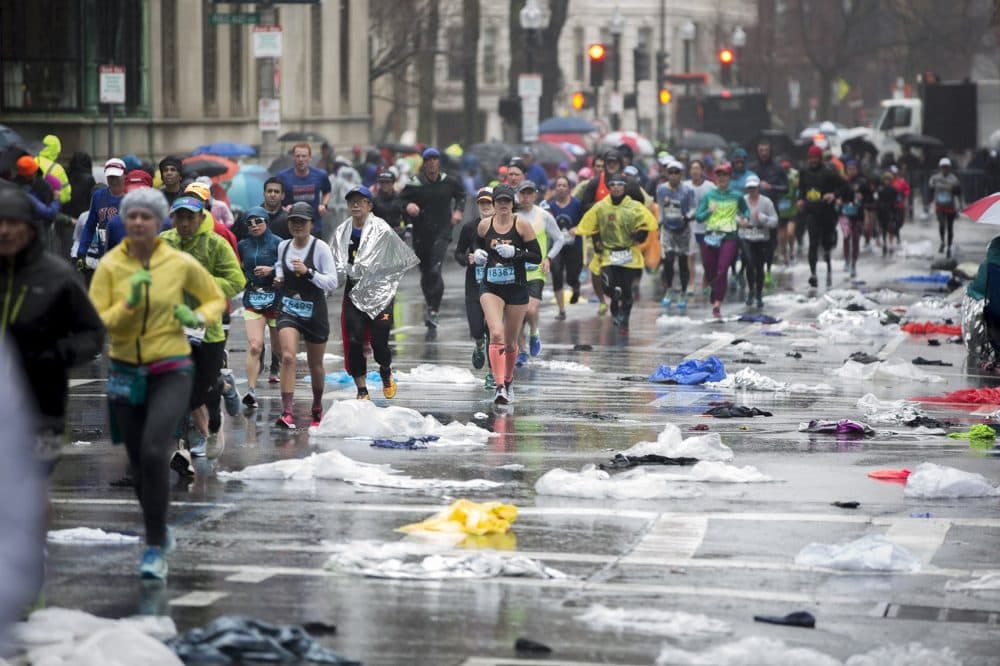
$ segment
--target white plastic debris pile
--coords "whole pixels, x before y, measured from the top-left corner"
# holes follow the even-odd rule
[[[731,461],[734,457],[732,449],[723,443],[718,433],[713,433],[695,436],[684,439],[679,428],[673,424],[667,424],[659,434],[655,442],[642,441],[619,453],[626,456],[632,456],[657,455],[674,458],[686,457],[695,458],[701,461]]]
[[[673,316],[664,314],[657,317],[655,324],[661,328],[686,328],[696,326],[701,324],[703,320],[696,320],[686,316]]]
[[[885,401],[878,399],[873,393],[868,393],[857,401],[856,406],[871,424],[884,424],[897,425],[907,423],[928,414],[921,408],[920,403],[903,400]]]
[[[51,607],[32,612],[27,621],[12,625],[10,633],[12,642],[17,649],[25,651],[29,663],[47,666],[134,666],[139,663],[145,666],[182,666],[181,660],[161,642],[177,634],[176,626],[169,616],[139,616],[121,619],[101,618],[79,610]]]
[[[760,472],[756,467],[748,465],[741,467],[727,464],[722,462],[703,460],[694,465],[691,469],[690,475],[676,475],[686,480],[713,483],[764,483],[773,482],[774,479]]]
[[[840,344],[865,345],[870,346],[899,331],[898,325],[894,324],[883,326],[879,321],[880,314],[877,310],[867,311],[852,311],[833,308],[818,314],[817,323],[821,334],[830,342]]]
[[[648,473],[644,467],[638,467],[612,477],[609,473],[591,464],[584,466],[580,472],[573,472],[558,468],[552,469],[539,478],[535,485],[536,494],[591,499],[686,499],[700,496],[701,492],[688,484],[679,484],[663,475]]]
[[[935,244],[932,240],[927,239],[913,242],[901,242],[896,254],[905,258],[922,258],[933,259],[937,256]]]
[[[305,458],[286,460],[250,466],[240,471],[227,472],[221,471],[216,474],[220,479],[227,480],[259,481],[264,480],[298,481],[327,480],[342,481],[356,485],[422,491],[450,491],[454,490],[481,491],[493,489],[504,484],[483,479],[474,479],[465,481],[431,478],[416,478],[403,474],[389,465],[365,463],[354,460],[336,450],[323,453],[315,453]]]
[[[541,360],[535,359],[531,361],[531,367],[546,369],[559,372],[568,373],[583,374],[594,373],[593,369],[589,366],[572,361],[548,360]]]
[[[735,351],[745,354],[756,355],[770,355],[772,349],[767,345],[754,344],[748,341],[744,341],[730,347]]]
[[[797,383],[782,382],[761,374],[750,367],[746,367],[736,373],[728,375],[725,379],[718,382],[707,382],[705,386],[719,389],[742,390],[765,392],[808,394],[833,393],[833,387],[823,383],[812,385]]]
[[[840,368],[834,370],[832,374],[850,380],[875,381],[884,381],[901,380],[925,383],[937,383],[945,381],[943,377],[923,371],[918,367],[902,360],[897,359],[888,361],[881,361],[865,364],[850,359]]]
[[[932,649],[917,643],[902,645],[891,645],[875,648],[865,653],[851,656],[844,662],[810,648],[791,646],[778,639],[752,636],[727,644],[713,646],[701,652],[689,651],[669,645],[664,645],[656,662],[656,666],[754,666],[766,664],[770,666],[887,666],[961,666],[961,662],[950,648]]]
[[[876,291],[867,293],[867,297],[877,302],[882,305],[893,304],[897,303],[904,299],[905,295],[901,292],[886,288],[883,288]]]
[[[796,565],[850,571],[874,571],[917,572],[921,567],[921,559],[909,551],[881,535],[868,535],[844,544],[834,544],[812,543],[804,547],[795,558]]]
[[[965,582],[961,582],[954,580],[948,580],[945,585],[945,591],[962,591],[966,592],[989,591],[1000,591],[1000,574],[996,573],[991,573],[970,581]]]
[[[680,641],[712,637],[732,633],[732,628],[728,623],[700,614],[693,614],[681,611],[658,610],[647,608],[610,608],[600,604],[594,604],[583,614],[574,618],[597,631],[613,631],[619,633],[635,633],[663,637]]]
[[[100,528],[79,527],[61,530],[50,530],[47,534],[47,540],[52,543],[67,544],[101,545],[114,544],[130,544],[140,542],[140,537],[136,535],[129,535],[113,532],[107,532]]]
[[[928,321],[936,323],[942,323],[948,321],[959,322],[961,318],[960,303],[948,301],[942,298],[934,297],[927,297],[907,307],[903,322],[919,322]]]
[[[394,373],[398,382],[408,383],[463,385],[478,385],[481,381],[475,377],[470,370],[448,365],[420,364],[407,371],[401,371]]]
[[[370,401],[356,400],[343,400],[334,402],[327,411],[318,427],[310,429],[310,437],[406,438],[432,435],[440,438],[436,441],[427,443],[429,447],[485,445],[493,433],[471,423],[464,425],[456,421],[445,426],[431,415],[424,415],[415,410],[397,406],[381,407]]]
[[[868,297],[858,290],[854,289],[832,289],[824,294],[823,298],[830,307],[836,309],[845,309],[849,306],[861,307],[867,310],[875,310],[879,308],[879,304]]]
[[[908,476],[904,490],[904,497],[919,499],[949,499],[969,497],[983,497],[1000,495],[1000,490],[988,479],[981,474],[962,471],[955,468],[929,463],[922,463]]]
[[[426,580],[457,579],[479,579],[501,577],[528,577],[546,579],[566,579],[567,575],[540,562],[523,556],[504,556],[495,551],[481,550],[466,552],[457,551],[434,544],[421,543],[410,540],[387,543],[363,541],[355,541],[334,546],[335,553],[325,565],[327,569],[347,574],[376,578]]]

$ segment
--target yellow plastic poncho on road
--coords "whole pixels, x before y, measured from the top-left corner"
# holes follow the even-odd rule
[[[426,532],[461,533],[479,536],[496,533],[501,534],[508,532],[517,517],[517,510],[515,506],[498,502],[478,503],[462,499],[454,502],[448,508],[421,522],[402,526],[396,530],[403,533]]]

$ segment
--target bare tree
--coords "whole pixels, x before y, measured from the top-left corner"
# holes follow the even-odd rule
[[[438,34],[440,26],[439,0],[428,0],[426,8],[426,18],[418,37],[417,74],[419,92],[417,133],[418,141],[431,142],[434,138],[434,110],[433,105],[434,97],[433,93],[435,82],[435,63],[438,47]]]
[[[481,131],[479,125],[478,94],[478,49],[480,18],[480,0],[463,0],[463,25],[462,48],[463,83],[463,103],[464,115],[463,140],[466,147],[475,143],[481,139]]]

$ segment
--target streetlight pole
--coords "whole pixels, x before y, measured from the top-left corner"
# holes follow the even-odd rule
[[[538,0],[527,0],[519,15],[520,26],[525,31],[527,38],[527,70],[519,81],[519,93],[521,97],[522,115],[522,141],[526,143],[536,141],[538,136],[539,106],[542,86],[534,65],[534,52],[537,46],[539,31],[545,28],[548,20],[538,5]]]
[[[697,31],[696,26],[689,18],[680,27],[680,37],[683,43],[683,65],[685,74],[691,73],[691,54],[692,44],[696,36]],[[690,82],[685,80],[685,97],[690,97]]]
[[[613,10],[609,30],[613,40],[614,62],[614,79],[613,83],[614,97],[614,103],[615,107],[612,111],[611,120],[612,129],[616,131],[621,130],[621,115],[619,107],[621,100],[619,89],[621,72],[621,37],[624,30],[624,20],[617,5]]]
[[[747,35],[741,26],[737,25],[734,29],[731,36],[732,44],[735,50],[736,58],[736,74],[735,78],[738,86],[744,86],[742,74],[742,62],[743,48],[746,44],[747,40]]]

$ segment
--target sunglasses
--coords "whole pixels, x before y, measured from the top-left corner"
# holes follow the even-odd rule
[[[680,174],[682,170],[678,169],[668,169],[666,172],[669,174]]]
[[[255,226],[259,224],[265,224],[265,219],[258,217],[254,217],[247,220],[247,224],[251,226]]]

